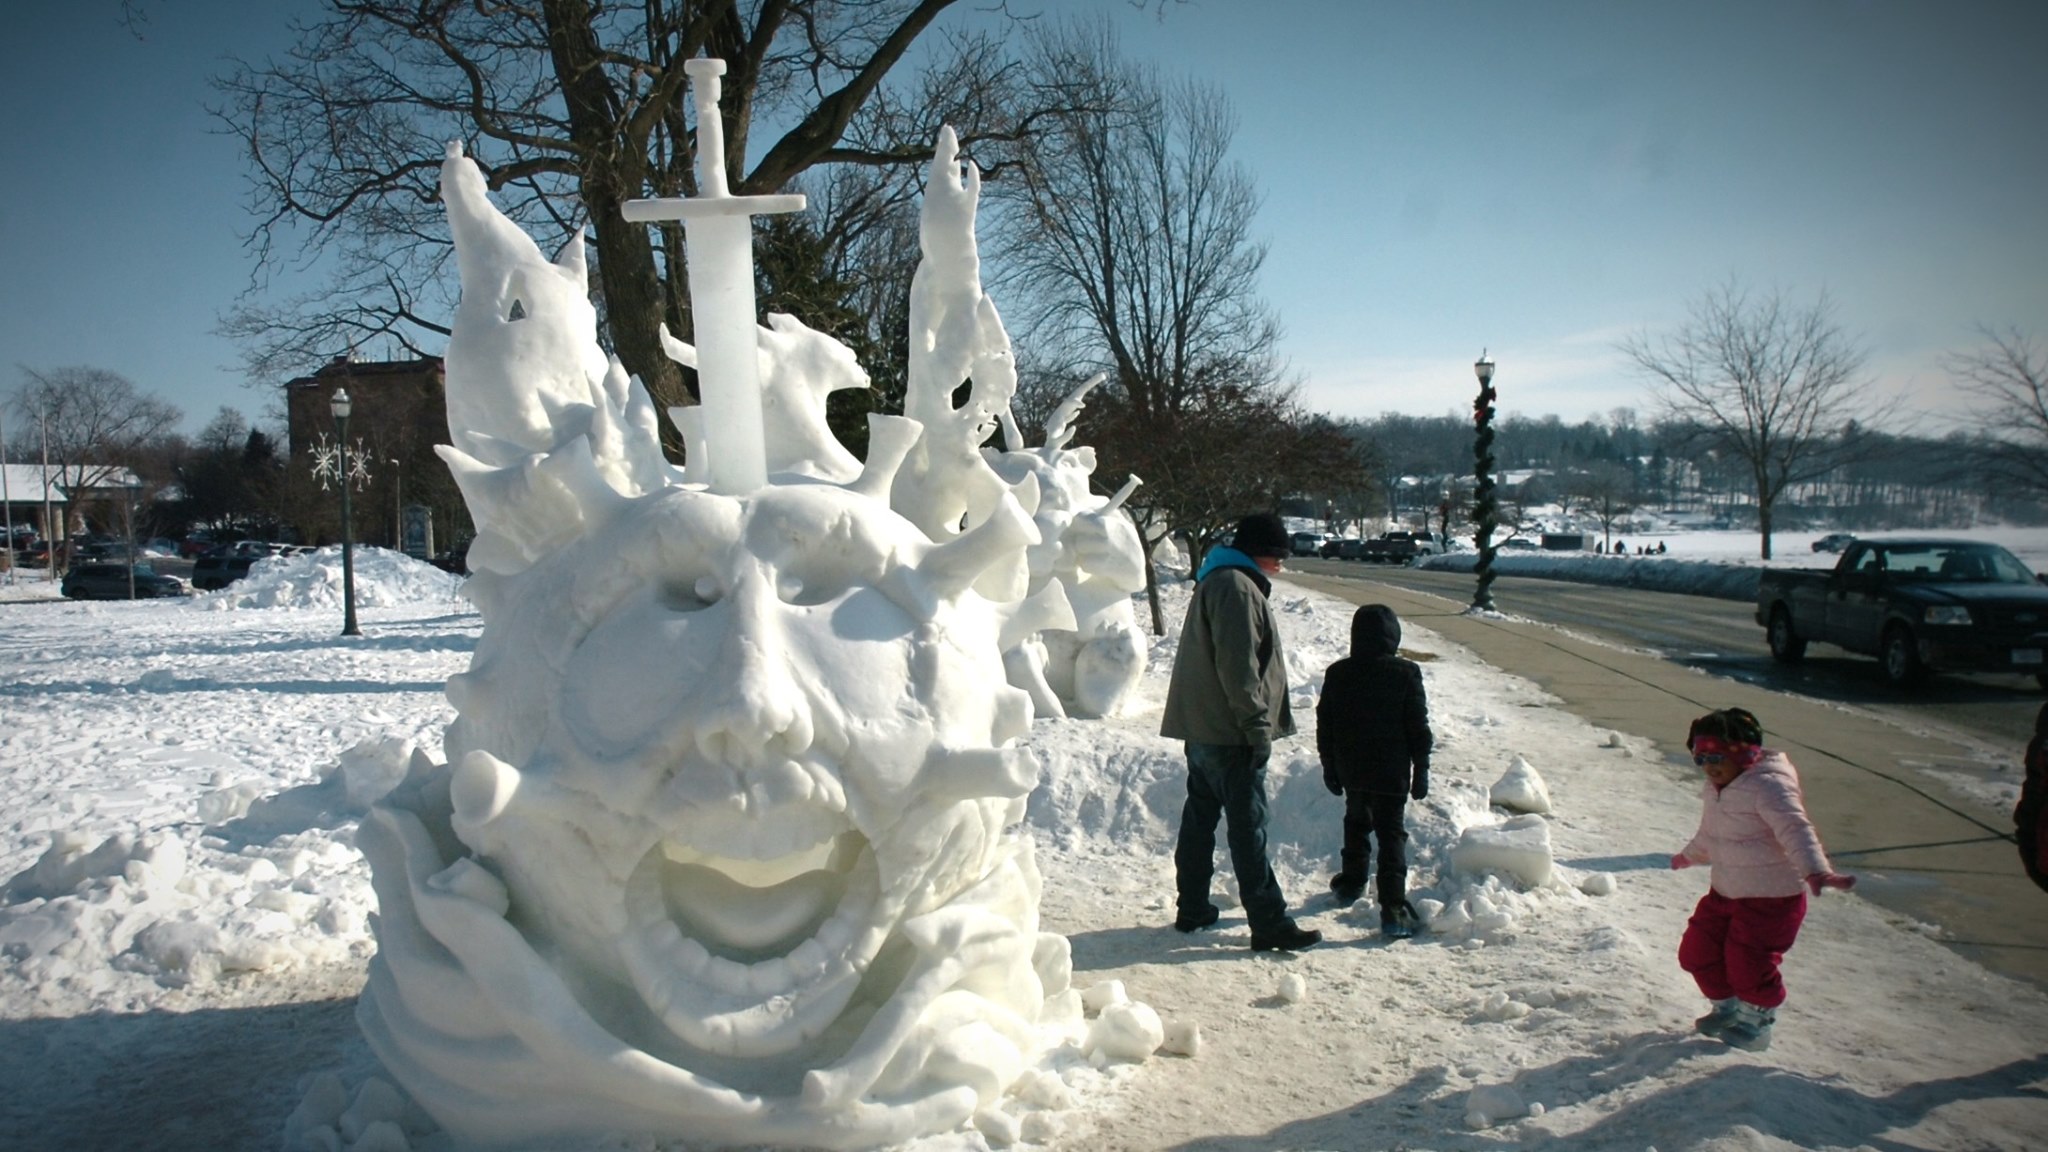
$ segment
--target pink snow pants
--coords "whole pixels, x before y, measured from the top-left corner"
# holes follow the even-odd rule
[[[1734,997],[1758,1007],[1775,1008],[1787,997],[1779,970],[1784,952],[1791,948],[1806,913],[1807,898],[1804,893],[1782,897],[1729,898],[1710,890],[1700,900],[1689,921],[1677,953],[1681,967],[1693,976],[1701,992],[1712,1001]]]

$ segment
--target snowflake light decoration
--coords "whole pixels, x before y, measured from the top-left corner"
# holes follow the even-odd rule
[[[343,481],[343,453],[341,444],[330,443],[322,432],[317,438],[312,450],[312,473],[323,491],[329,490],[330,486]],[[371,476],[363,443],[359,440],[346,454],[346,480],[360,493],[370,484]]]

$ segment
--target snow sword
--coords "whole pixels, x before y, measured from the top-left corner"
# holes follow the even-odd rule
[[[622,216],[631,223],[682,220],[706,452],[711,491],[724,495],[743,495],[766,485],[764,427],[758,368],[756,299],[751,251],[751,217],[804,210],[807,199],[801,194],[734,196],[728,191],[722,123],[718,108],[725,61],[696,57],[684,62],[696,110],[696,162],[699,196],[632,200],[622,205]]]

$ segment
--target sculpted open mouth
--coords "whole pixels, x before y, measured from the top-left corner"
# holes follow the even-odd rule
[[[679,1038],[704,1051],[737,1058],[781,1055],[816,1039],[841,1015],[888,934],[874,849],[843,813],[823,804],[799,802],[741,811],[693,812],[678,830],[649,849],[628,879],[624,896],[628,928],[620,950],[635,987],[649,1009]]]

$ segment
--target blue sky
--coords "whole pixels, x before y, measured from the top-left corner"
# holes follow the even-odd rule
[[[1109,12],[1122,28],[1127,54],[1222,86],[1243,119],[1235,154],[1256,172],[1266,196],[1258,225],[1271,248],[1262,286],[1288,329],[1284,347],[1312,406],[1341,416],[1464,410],[1475,388],[1469,364],[1486,347],[1497,361],[1503,411],[1581,417],[1652,404],[1612,348],[1629,331],[1666,329],[1702,291],[1731,276],[1807,299],[1826,288],[1869,355],[1872,391],[1904,394],[1932,429],[1964,406],[1940,368],[1941,353],[1974,346],[1973,324],[2015,325],[2048,342],[2048,84],[2048,5],[2036,3],[1376,3],[1335,0],[1195,0],[1159,16],[1113,0],[1012,1],[1013,8]],[[0,287],[0,389],[19,380],[14,367],[87,364],[119,371],[182,407],[194,431],[225,404],[258,416],[273,392],[244,386],[233,346],[211,332],[248,281],[242,182],[234,141],[212,133],[206,81],[227,54],[262,56],[286,44],[285,21],[304,1],[152,3],[142,40],[118,24],[116,0],[17,0],[0,53],[0,245],[11,265]]]

